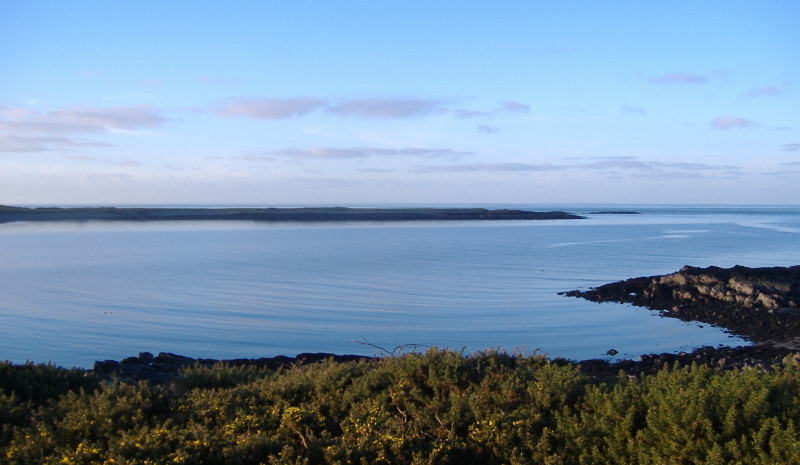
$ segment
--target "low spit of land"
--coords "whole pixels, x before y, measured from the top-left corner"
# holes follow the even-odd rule
[[[0,206],[0,223],[23,221],[216,221],[222,220],[270,222],[333,222],[356,221],[417,221],[436,220],[440,221],[469,220],[532,220],[583,219],[584,217],[560,211],[541,212],[507,209],[461,208],[358,208],[336,207],[272,208],[120,208],[116,207],[44,208],[31,208]]]

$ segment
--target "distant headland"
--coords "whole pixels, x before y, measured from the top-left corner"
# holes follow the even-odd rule
[[[360,208],[338,207],[270,208],[148,208],[82,207],[60,208],[55,207],[35,208],[0,206],[0,223],[28,221],[210,221],[304,222],[407,221],[525,220],[585,219],[585,217],[561,211],[542,212],[507,209],[461,208]]]

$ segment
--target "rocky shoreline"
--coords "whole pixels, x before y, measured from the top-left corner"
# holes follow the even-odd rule
[[[756,368],[768,369],[782,365],[788,357],[800,362],[800,352],[789,348],[765,345],[738,347],[702,347],[690,352],[653,354],[641,355],[638,360],[623,360],[613,361],[601,359],[574,361],[559,359],[554,362],[572,364],[581,372],[594,378],[605,378],[616,377],[621,372],[629,376],[655,373],[665,367],[684,367],[699,363],[715,370],[726,371]],[[194,366],[211,367],[218,364],[233,366],[250,366],[275,370],[323,362],[330,359],[338,363],[378,360],[374,357],[355,355],[339,355],[327,353],[303,353],[294,357],[280,356],[265,358],[224,360],[195,358],[169,353],[152,354],[144,351],[136,357],[131,357],[118,361],[112,360],[96,361],[90,372],[109,381],[135,384],[142,381],[154,384],[167,384],[183,369]]]
[[[470,208],[358,208],[336,207],[272,208],[127,208],[105,207],[67,208],[28,208],[4,206],[0,205],[0,223],[27,221],[130,221],[134,222],[149,221],[246,221],[269,222],[331,222],[354,221],[455,221],[478,220],[530,220],[585,219],[585,217],[561,211],[540,212],[523,210]]]

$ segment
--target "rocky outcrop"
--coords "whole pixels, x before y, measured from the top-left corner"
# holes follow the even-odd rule
[[[772,342],[791,344],[800,340],[800,266],[786,267],[752,268],[737,266],[727,269],[716,267],[701,268],[685,266],[680,271],[666,275],[635,278],[608,284],[586,291],[574,290],[563,294],[598,302],[612,302],[628,303],[660,311],[662,316],[678,318],[687,321],[704,322],[725,328],[738,335],[756,342]]]

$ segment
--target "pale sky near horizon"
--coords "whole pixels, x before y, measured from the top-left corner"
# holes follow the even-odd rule
[[[419,203],[800,204],[800,2],[796,1],[404,1],[46,1],[0,0],[0,204],[314,204]]]

